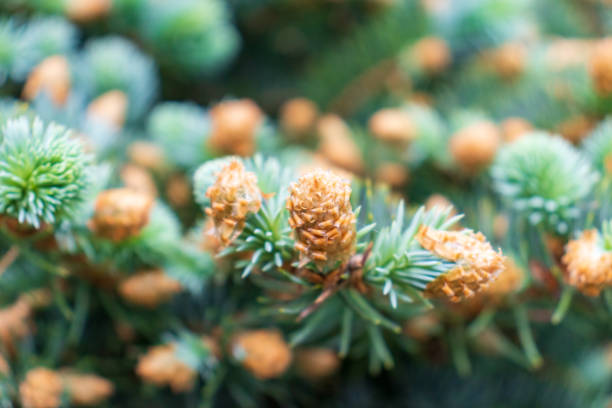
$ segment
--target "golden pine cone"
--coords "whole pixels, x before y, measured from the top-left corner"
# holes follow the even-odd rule
[[[19,386],[19,391],[21,402],[23,408],[59,408],[61,401],[61,396],[63,388],[61,378],[57,372],[42,367],[38,367],[28,371],[24,379]]]
[[[143,228],[148,224],[150,211],[153,204],[153,197],[147,194],[126,188],[109,189],[100,193],[96,201],[94,214],[90,222],[91,229],[99,236],[109,239],[116,242],[138,235]]]
[[[65,11],[68,18],[79,23],[83,23],[95,20],[108,15],[112,7],[112,0],[68,0]]]
[[[370,132],[380,140],[391,143],[405,144],[415,139],[417,130],[409,114],[401,109],[388,108],[377,111],[370,119],[368,124]]]
[[[15,351],[16,343],[31,333],[31,327],[30,320],[32,309],[28,302],[20,297],[16,302],[9,306],[0,309],[0,344],[11,353]]]
[[[318,347],[314,347],[312,348],[306,348],[298,350],[296,354],[296,366],[297,370],[302,377],[315,381],[326,378],[334,374],[339,369],[341,362],[336,351],[328,348]]]
[[[128,105],[128,98],[124,92],[117,90],[112,91],[109,91],[99,96],[88,105],[87,110],[87,116],[92,119],[106,124],[120,130],[124,126]]]
[[[603,289],[612,285],[612,252],[606,251],[601,247],[599,234],[597,230],[593,229],[583,231],[579,238],[572,240],[567,244],[565,252],[562,258],[562,262],[565,267],[564,274],[565,281],[570,285],[576,287],[579,291],[588,296],[597,297]]]
[[[188,391],[193,388],[197,374],[196,371],[180,360],[178,358],[176,354],[176,344],[170,343],[168,344],[155,346],[149,349],[146,354],[142,355],[139,360],[136,370],[137,374],[145,381],[160,386],[169,385],[173,392],[178,393]]]
[[[436,230],[427,226],[422,226],[417,234],[417,239],[421,246],[435,255],[448,261],[456,263],[454,268],[438,277],[427,285],[424,292],[426,296],[447,298],[453,303],[470,297],[486,288],[505,268],[505,259],[502,254],[495,251],[481,233]]]
[[[413,50],[415,58],[419,67],[426,73],[430,75],[435,75],[445,70],[449,65],[451,61],[451,55],[450,50],[446,42],[441,38],[432,36],[420,39],[414,46]]]
[[[156,184],[150,172],[144,168],[134,164],[128,163],[121,168],[120,177],[125,187],[147,194],[152,197],[157,197],[158,193]]]
[[[300,252],[302,265],[312,261],[320,268],[326,268],[347,261],[354,251],[356,239],[356,220],[350,203],[351,189],[349,182],[331,172],[319,169],[300,177],[298,181],[291,184],[289,188],[290,196],[285,207],[290,211],[289,223],[294,232],[295,248]]]
[[[356,173],[362,172],[364,167],[362,156],[360,151],[353,139],[349,128],[345,122],[338,116],[333,114],[327,114],[319,119],[317,123],[317,132],[319,139],[319,152],[330,162],[335,165]]]
[[[596,91],[602,96],[609,95],[612,91],[612,37],[608,37],[598,41],[595,46],[591,56],[589,70],[591,78],[595,86]]]
[[[166,165],[166,159],[163,150],[157,145],[153,143],[144,141],[137,141],[132,143],[131,143],[127,150],[128,157],[132,163],[149,170],[162,170]]]
[[[279,377],[285,372],[292,360],[292,354],[289,347],[278,330],[269,330],[264,329],[241,332],[235,337],[232,343],[232,347],[233,355],[239,359],[246,370],[250,371],[254,376],[260,379],[267,379]]]
[[[526,120],[522,118],[518,117],[511,117],[504,120],[500,125],[504,141],[509,143],[517,140],[533,129],[533,126]]]
[[[317,106],[311,100],[304,98],[294,98],[284,103],[280,111],[280,122],[283,129],[291,136],[302,136],[307,134],[313,130],[319,113]]]
[[[166,302],[182,290],[181,284],[177,281],[168,276],[161,270],[153,270],[138,273],[122,281],[118,288],[119,292],[123,299],[130,303],[149,308],[154,308],[160,304]]]
[[[492,123],[488,121],[480,121],[467,126],[461,129],[452,135],[449,144],[449,148],[452,156],[461,169],[467,172],[475,172],[489,165],[494,159],[500,144],[501,137],[498,128]]]
[[[57,105],[63,105],[67,100],[70,90],[70,70],[68,62],[64,56],[57,55],[46,58],[32,70],[24,86],[22,94],[23,98],[27,100],[33,100],[42,90],[46,91],[53,102]]]
[[[259,107],[251,99],[242,99],[222,102],[213,107],[210,112],[210,116],[212,121],[212,131],[208,142],[211,148],[219,153],[243,156],[251,156],[255,151],[255,140],[256,132],[263,120],[263,114]]]
[[[91,374],[80,374],[67,371],[60,373],[62,382],[68,393],[73,404],[81,406],[88,406],[97,405],[106,400],[114,393],[114,387],[111,382],[99,376]]]
[[[522,44],[513,42],[504,44],[492,51],[491,58],[491,62],[498,75],[505,79],[510,80],[520,76],[524,71],[527,58],[527,48]]]
[[[220,170],[215,183],[207,189],[206,196],[211,200],[211,207],[206,209],[206,214],[213,219],[216,234],[224,245],[228,245],[239,236],[245,225],[248,213],[257,213],[261,206],[262,195],[257,184],[257,178],[254,173],[246,171],[244,165],[238,160],[232,160]]]

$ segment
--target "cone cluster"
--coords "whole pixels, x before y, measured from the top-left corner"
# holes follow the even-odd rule
[[[564,279],[570,285],[575,287],[584,294],[590,296],[598,296],[604,288],[612,285],[612,252],[606,251],[600,246],[600,236],[596,229],[583,231],[579,238],[572,240],[567,244],[565,252],[562,258],[562,262],[565,267],[564,272]]]

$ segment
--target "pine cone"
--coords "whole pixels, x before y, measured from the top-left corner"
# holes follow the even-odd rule
[[[159,171],[164,169],[166,165],[166,159],[163,150],[157,145],[153,143],[144,141],[138,141],[131,143],[127,150],[128,157],[132,163],[146,169]]]
[[[147,194],[126,188],[118,188],[105,191],[99,194],[95,206],[95,212],[90,222],[90,228],[98,235],[116,242],[138,235],[143,228],[148,224],[150,211],[153,204],[153,198]]]
[[[232,343],[232,347],[233,355],[241,362],[245,369],[249,371],[256,377],[263,380],[281,376],[286,370],[291,362],[292,356],[291,351],[278,330],[261,330],[247,331],[236,335]]]
[[[113,127],[120,130],[124,125],[128,106],[128,98],[124,92],[117,90],[112,90],[101,95],[91,102],[87,108],[87,117]]]
[[[144,381],[152,383],[158,386],[162,386],[169,385],[173,392],[178,393],[188,391],[193,388],[197,374],[196,371],[177,358],[176,351],[176,344],[172,343],[168,344],[155,346],[149,349],[146,354],[140,357],[136,370],[137,374],[142,377]]]
[[[211,200],[211,207],[206,209],[206,214],[213,219],[216,233],[224,245],[228,245],[239,236],[245,225],[248,213],[257,213],[261,205],[262,196],[257,184],[257,178],[254,173],[246,171],[243,164],[238,160],[233,160],[224,166],[218,174],[216,182],[207,190],[206,195]]]
[[[612,285],[612,252],[604,250],[599,241],[601,239],[597,230],[593,229],[584,231],[578,239],[572,240],[567,244],[565,254],[562,258],[562,262],[565,267],[564,274],[565,281],[570,285],[575,287],[585,295],[594,297],[599,295],[601,290]]]
[[[447,44],[443,39],[436,37],[425,37],[418,41],[414,46],[413,50],[415,59],[420,69],[430,75],[435,75],[445,70],[451,62],[451,56],[449,48]]]
[[[401,109],[381,109],[374,114],[370,119],[368,124],[370,132],[379,139],[386,142],[404,145],[415,139],[417,130],[409,114]]]
[[[313,102],[308,99],[302,98],[295,98],[288,101],[281,107],[280,116],[280,122],[282,127],[290,136],[297,137],[302,137],[313,130],[319,113],[317,106]]]
[[[299,374],[303,377],[313,381],[324,379],[332,375],[339,369],[341,362],[336,351],[328,348],[316,348],[306,348],[298,350],[296,354],[296,367]]]
[[[612,91],[612,36],[598,41],[594,49],[590,59],[590,75],[596,90],[601,96],[609,95]]]
[[[316,170],[303,176],[289,187],[290,196],[286,206],[290,213],[289,223],[294,232],[296,242],[295,247],[301,254],[301,265],[312,261],[321,269],[334,266],[338,263],[346,262],[354,251],[356,236],[356,222],[350,201],[351,190],[350,183],[331,172],[322,170]]]
[[[72,20],[81,23],[92,21],[108,15],[112,7],[112,0],[68,0],[65,12],[68,17]]]
[[[27,100],[32,100],[42,91],[46,91],[53,102],[57,105],[63,105],[67,100],[70,89],[70,71],[68,62],[65,57],[57,55],[46,58],[32,70],[23,88],[23,98]]]
[[[44,368],[39,367],[28,371],[23,381],[19,386],[19,391],[21,402],[23,408],[59,408],[61,401],[61,396],[63,388],[61,378],[57,372]]]
[[[449,146],[451,154],[457,164],[466,172],[476,172],[489,165],[494,159],[500,144],[501,137],[497,128],[493,123],[486,121],[483,121],[474,123],[463,128],[456,132],[450,139]]]
[[[156,184],[150,172],[144,168],[137,165],[128,163],[122,167],[120,174],[121,180],[126,188],[141,192],[152,197],[157,197],[158,193]]]
[[[383,162],[377,167],[376,172],[376,179],[381,182],[387,184],[392,187],[396,188],[400,187],[404,185],[408,182],[409,178],[409,172],[407,168],[403,165],[398,163],[388,162]]]
[[[319,152],[332,164],[356,173],[359,173],[363,171],[364,166],[360,150],[355,143],[352,137],[350,129],[347,125],[339,116],[333,114],[329,114],[320,118],[317,124],[317,133],[320,140],[319,147]]]
[[[522,137],[530,131],[533,130],[533,126],[526,120],[522,118],[518,117],[512,117],[504,120],[500,125],[504,142],[512,142]]]
[[[425,296],[448,298],[453,302],[458,302],[463,299],[467,299],[482,290],[505,269],[505,259],[501,253],[495,252],[481,233],[436,230],[427,226],[422,226],[417,235],[417,239],[421,246],[435,255],[448,261],[454,262],[456,266],[449,271],[439,276],[427,285],[425,291]]]
[[[211,109],[210,114],[212,122],[212,132],[208,141],[211,148],[218,153],[227,154],[232,154],[242,156],[251,156],[255,151],[255,138],[256,132],[263,120],[263,114],[257,105],[252,101],[248,99],[237,100],[221,102]]]
[[[154,308],[160,304],[169,300],[177,293],[181,291],[182,287],[180,283],[166,275],[162,270],[152,270],[138,273],[122,281],[119,286],[119,292],[124,299],[129,302],[138,305],[149,308]]]
[[[491,57],[491,61],[493,68],[499,76],[507,80],[511,80],[521,75],[524,71],[527,58],[527,51],[524,45],[517,43],[507,43],[492,51]]]
[[[61,373],[61,379],[64,386],[67,390],[70,397],[71,402],[76,405],[83,406],[88,406],[97,405],[106,400],[114,393],[114,385],[109,381],[99,376],[91,374],[80,374],[67,371]]]

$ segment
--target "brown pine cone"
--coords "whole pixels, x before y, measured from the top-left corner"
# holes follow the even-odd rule
[[[213,107],[210,112],[210,116],[212,121],[212,131],[208,142],[210,147],[215,151],[219,153],[243,156],[251,156],[255,151],[255,140],[256,132],[263,120],[263,114],[259,107],[251,100],[247,99],[242,99],[222,102]]]
[[[161,270],[153,270],[138,273],[122,281],[118,288],[120,295],[127,301],[134,304],[149,308],[154,308],[160,304],[166,302],[182,290],[181,284],[177,281],[168,276]]]
[[[463,170],[469,173],[477,172],[490,164],[494,159],[501,141],[501,136],[499,130],[493,123],[486,121],[480,121],[467,126],[461,129],[452,135],[449,144],[449,148],[452,156],[459,167]]]
[[[295,247],[300,253],[302,266],[312,260],[321,270],[335,265],[347,261],[354,251],[356,239],[356,221],[350,202],[351,188],[349,182],[331,172],[319,169],[305,175],[289,187],[290,196],[286,206],[290,213],[289,223],[293,231],[296,242]]]
[[[148,224],[150,211],[153,204],[153,199],[150,195],[127,188],[109,189],[100,193],[96,201],[95,208],[95,212],[90,222],[90,227],[97,235],[111,240],[117,242],[138,235],[143,228]]]
[[[505,268],[505,259],[501,252],[496,252],[481,233],[474,233],[470,231],[448,231],[436,230],[427,226],[422,226],[416,236],[418,241],[423,248],[441,258],[456,264],[454,268],[438,277],[427,285],[424,292],[426,296],[433,297],[448,298],[451,302],[455,302],[472,297],[476,293],[485,289]]]
[[[124,125],[128,106],[128,98],[124,92],[117,90],[112,90],[101,95],[91,102],[87,108],[87,116],[96,121],[102,122],[117,129],[121,129]]]
[[[19,391],[21,402],[23,408],[56,408],[60,406],[63,387],[61,379],[57,372],[41,367],[29,370],[24,379],[19,386]]]
[[[68,62],[66,58],[62,56],[56,55],[47,58],[32,70],[24,86],[22,94],[23,98],[27,100],[32,100],[42,91],[46,91],[53,102],[57,105],[63,105],[67,100],[70,90],[70,70]]]
[[[570,241],[566,247],[565,254],[562,258],[562,262],[565,267],[564,272],[564,279],[570,285],[575,287],[584,294],[593,297],[598,296],[603,289],[612,285],[612,252],[604,250],[600,242],[601,238],[596,229],[583,231],[579,238]]]
[[[260,379],[265,379],[276,378],[282,375],[286,370],[291,362],[292,358],[291,350],[278,330],[267,330],[263,329],[243,332],[236,335],[232,343],[232,353],[241,362],[245,369],[249,371],[256,377]]]
[[[140,357],[136,370],[137,374],[145,381],[160,386],[168,385],[174,393],[186,392],[193,388],[197,374],[197,372],[179,359],[176,354],[176,344],[172,343],[151,347],[145,354]]]
[[[109,381],[99,376],[91,374],[81,374],[68,371],[60,372],[62,382],[68,393],[73,404],[80,406],[90,406],[97,405],[106,400],[114,393],[114,385]]]
[[[218,174],[216,182],[207,190],[206,195],[211,200],[211,207],[206,209],[206,214],[213,219],[216,234],[224,245],[228,245],[239,236],[245,225],[248,213],[257,213],[261,205],[262,196],[257,183],[257,179],[254,173],[246,171],[243,164],[238,160],[233,160],[224,166]]]
[[[370,132],[379,139],[386,142],[404,145],[415,139],[417,130],[409,114],[401,109],[382,109],[376,112],[370,119],[368,124]]]
[[[313,131],[319,112],[317,107],[313,102],[308,99],[302,98],[294,98],[284,103],[280,112],[280,122],[282,127],[290,136],[299,138],[304,136]]]
[[[83,23],[95,20],[107,16],[112,8],[112,0],[68,0],[65,11],[67,17],[76,22]]]

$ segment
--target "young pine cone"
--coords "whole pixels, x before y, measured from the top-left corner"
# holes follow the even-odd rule
[[[610,37],[599,40],[594,49],[590,59],[590,75],[596,90],[600,95],[605,96],[612,93],[612,37]]]
[[[506,80],[511,80],[520,76],[524,71],[527,58],[527,50],[523,44],[517,43],[506,43],[492,51],[491,58],[491,62],[494,70],[501,77]]]
[[[19,386],[19,392],[21,403],[23,408],[57,408],[60,406],[63,387],[60,375],[55,371],[40,367],[29,370],[24,379]]]
[[[138,235],[143,228],[148,224],[150,211],[153,204],[153,197],[145,193],[126,188],[109,189],[100,193],[96,201],[95,208],[95,212],[90,222],[90,227],[97,235],[111,240],[117,242]]]
[[[341,362],[337,352],[333,349],[320,347],[313,347],[301,349],[296,353],[296,366],[297,370],[302,377],[314,381],[324,379],[332,375],[339,369]]]
[[[580,237],[567,243],[565,254],[562,258],[562,262],[565,267],[564,274],[565,281],[570,285],[575,287],[585,295],[594,297],[599,295],[601,290],[612,285],[612,253],[603,249],[599,241],[601,239],[596,229],[583,231]]]
[[[116,129],[121,129],[123,126],[125,121],[128,105],[128,98],[124,92],[118,90],[114,90],[102,94],[90,103],[87,108],[87,117],[93,119],[94,121],[103,123]]]
[[[289,224],[293,230],[296,243],[295,248],[300,252],[302,265],[312,261],[321,269],[335,266],[339,263],[347,261],[354,251],[356,236],[356,220],[350,202],[351,188],[349,182],[331,172],[323,170],[316,170],[303,176],[289,187],[290,196],[287,202],[286,206],[290,213]]]
[[[461,129],[452,135],[449,144],[449,148],[452,156],[459,167],[463,170],[469,173],[476,172],[489,165],[494,159],[501,141],[501,136],[499,131],[493,123],[486,121],[480,121],[467,126]]]
[[[68,393],[72,404],[80,406],[92,406],[97,405],[109,398],[114,393],[114,385],[109,381],[96,375],[90,374],[81,374],[69,372],[61,372],[61,378],[62,382]]]
[[[27,100],[32,100],[42,91],[47,92],[51,100],[57,105],[63,105],[67,100],[70,89],[70,71],[68,62],[65,57],[57,55],[46,58],[32,70],[24,86],[22,94],[23,98]]]
[[[108,15],[112,7],[112,0],[68,0],[66,4],[65,14],[72,20],[81,23],[92,21]]]
[[[302,98],[295,98],[288,101],[281,106],[280,118],[281,126],[286,133],[292,137],[297,138],[303,137],[313,130],[319,113],[317,106],[313,102],[308,99]]]
[[[370,119],[368,123],[369,129],[374,136],[383,141],[400,145],[404,145],[415,139],[417,130],[409,114],[401,109],[390,109],[382,109],[376,112]]]
[[[219,153],[243,156],[251,156],[255,151],[255,138],[257,130],[263,120],[263,114],[259,107],[252,101],[248,99],[242,99],[222,102],[213,107],[210,112],[210,116],[212,120],[212,132],[208,141],[211,148]]]
[[[327,114],[320,118],[317,123],[317,133],[320,141],[318,148],[319,153],[327,159],[332,164],[355,173],[359,173],[363,171],[364,165],[361,152],[354,140],[350,129],[346,123],[338,115],[332,114]]]
[[[291,350],[278,330],[267,330],[263,329],[243,332],[238,334],[234,339],[232,343],[232,351],[234,356],[241,362],[245,369],[249,371],[256,377],[263,380],[264,379],[276,378],[282,375],[286,370],[291,362],[292,358]]]
[[[508,143],[517,140],[532,130],[533,130],[533,126],[526,120],[522,118],[518,117],[510,117],[501,122],[500,126],[504,141]]]
[[[438,277],[427,285],[424,292],[425,296],[447,298],[452,302],[457,302],[471,297],[476,293],[485,289],[492,280],[496,279],[505,267],[505,259],[500,252],[496,252],[481,233],[436,230],[427,226],[422,226],[417,234],[417,239],[422,247],[439,257],[457,264],[454,268]]]
[[[450,50],[447,44],[443,39],[436,37],[425,37],[418,41],[414,46],[413,50],[416,61],[420,69],[429,75],[435,75],[445,70],[451,62],[451,57]]]
[[[257,183],[257,178],[254,173],[246,171],[243,164],[238,160],[233,160],[223,167],[217,176],[216,182],[208,188],[206,195],[210,200],[212,206],[206,209],[206,214],[213,219],[216,234],[224,245],[228,245],[239,236],[245,225],[248,213],[257,213],[261,205],[262,196]]]
[[[119,286],[119,292],[126,301],[137,305],[149,308],[153,308],[164,302],[168,301],[172,296],[181,291],[182,288],[180,283],[166,275],[162,270],[155,270],[151,271],[147,271],[136,274],[122,281]]]
[[[146,354],[140,357],[136,370],[137,374],[145,381],[160,386],[168,385],[174,393],[178,393],[188,391],[193,388],[197,373],[196,371],[180,360],[176,354],[176,344],[171,343],[163,345],[155,346],[149,349]]]

